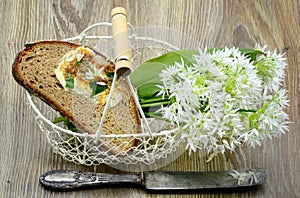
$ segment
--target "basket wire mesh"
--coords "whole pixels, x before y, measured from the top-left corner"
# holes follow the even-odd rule
[[[52,147],[54,152],[61,155],[64,159],[77,164],[88,165],[88,166],[95,165],[106,164],[119,169],[134,171],[142,171],[159,168],[169,163],[178,157],[184,150],[185,142],[179,134],[180,128],[168,122],[153,118],[141,119],[141,133],[133,134],[99,134],[100,143],[95,141],[95,135],[91,134],[74,132],[59,124],[53,124],[51,120],[61,115],[45,104],[38,98],[26,92],[29,106],[32,111],[36,121],[41,130],[46,136],[47,141]],[[129,23],[129,34],[130,46],[132,57],[132,63],[135,68],[148,59],[156,57],[172,50],[176,50],[179,48],[167,42],[150,36],[140,36]],[[110,34],[109,29],[112,23],[102,22],[90,26],[77,36],[63,40],[83,45],[88,46],[100,52],[111,60],[113,56],[113,40],[112,36],[105,36],[99,32],[98,28],[108,28],[105,34]],[[122,142],[116,146],[112,146],[115,141]],[[147,129],[147,124],[151,129],[151,134]],[[132,142],[136,143],[132,147]],[[129,148],[125,150],[122,148]]]

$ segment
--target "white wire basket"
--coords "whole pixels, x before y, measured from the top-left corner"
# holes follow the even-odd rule
[[[38,98],[26,92],[29,106],[33,113],[37,123],[41,130],[46,136],[47,141],[52,147],[54,152],[61,155],[64,159],[74,163],[91,166],[94,165],[106,164],[119,169],[134,171],[142,171],[159,168],[169,163],[178,157],[185,149],[185,141],[180,134],[180,128],[172,126],[170,123],[153,118],[146,119],[151,129],[152,133],[144,132],[133,134],[109,134],[111,135],[100,134],[99,139],[101,143],[95,143],[95,135],[83,133],[74,132],[59,124],[53,124],[51,120],[61,115],[44,103]],[[194,42],[186,39],[181,33],[166,29],[154,27],[140,28],[134,29],[129,23],[129,36],[132,60],[133,67],[136,67],[146,60],[156,57],[170,51],[189,46]],[[110,33],[111,23],[103,22],[90,26],[77,36],[63,40],[83,45],[88,46],[100,52],[111,60],[113,56],[113,38]],[[120,147],[126,147],[134,141],[134,146],[130,146],[126,151]],[[123,142],[117,146],[111,146],[114,141]],[[173,38],[173,42],[168,40]]]

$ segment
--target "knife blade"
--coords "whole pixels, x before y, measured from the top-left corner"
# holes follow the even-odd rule
[[[61,191],[62,190],[75,190],[81,188],[100,188],[112,186],[119,187],[129,186],[134,187],[139,186],[144,187],[148,190],[161,190],[165,191],[172,190],[186,190],[190,189],[193,190],[223,188],[229,188],[246,187],[260,185],[266,182],[267,175],[264,169],[242,169],[240,170],[230,170],[224,171],[202,172],[180,171],[152,171],[135,174],[112,174],[106,173],[82,172],[71,170],[55,170],[49,171],[40,176],[40,183],[49,189]]]

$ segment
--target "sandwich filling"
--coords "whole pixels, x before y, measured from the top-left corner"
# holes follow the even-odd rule
[[[57,78],[66,91],[73,91],[79,94],[81,94],[88,98],[92,97],[97,99],[98,103],[104,105],[108,97],[114,73],[114,66],[110,64],[103,60],[103,57],[96,55],[91,49],[84,47],[80,46],[74,50],[67,52],[61,59],[57,67],[54,72],[55,72]],[[116,103],[116,94],[113,94],[112,103]]]

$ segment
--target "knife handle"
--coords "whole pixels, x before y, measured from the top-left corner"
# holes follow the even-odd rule
[[[82,188],[87,188],[111,186],[115,186],[122,187],[125,185],[142,185],[141,178],[141,174],[115,174],[101,173],[87,172],[83,172],[68,170],[54,170],[45,173],[40,176],[39,180],[42,185],[49,189],[54,190],[60,191],[67,190],[72,190]],[[121,184],[123,186],[117,186]]]

